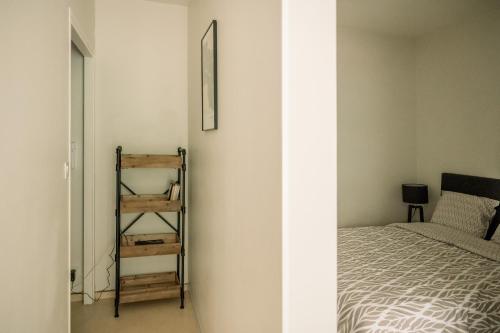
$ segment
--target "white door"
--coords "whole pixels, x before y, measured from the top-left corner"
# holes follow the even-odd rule
[[[83,288],[83,223],[84,219],[83,203],[84,197],[83,193],[84,179],[84,145],[84,60],[83,56],[74,44],[72,44],[71,61],[71,154],[70,169],[71,179],[71,269],[76,269],[76,278],[72,292],[82,292]]]

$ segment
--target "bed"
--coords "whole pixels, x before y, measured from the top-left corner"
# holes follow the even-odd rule
[[[441,223],[412,223],[396,223],[381,227],[340,228],[338,242],[338,332],[344,333],[387,332],[500,332],[500,243],[476,237]],[[500,180],[443,173],[441,187],[442,191],[451,191],[500,200]]]

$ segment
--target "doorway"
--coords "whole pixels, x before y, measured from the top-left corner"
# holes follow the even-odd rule
[[[71,45],[71,98],[70,151],[71,199],[71,215],[70,219],[71,241],[70,253],[71,279],[71,293],[81,294],[83,291],[83,245],[84,220],[84,132],[84,56],[73,42]]]
[[[69,16],[68,63],[68,87],[69,101],[68,106],[67,167],[69,171],[68,194],[68,222],[69,230],[68,237],[69,259],[67,264],[69,277],[73,275],[72,282],[68,281],[68,306],[71,313],[71,301],[93,304],[95,284],[94,270],[95,266],[94,249],[94,213],[95,209],[94,188],[94,77],[94,52],[89,41],[79,28],[70,10]]]

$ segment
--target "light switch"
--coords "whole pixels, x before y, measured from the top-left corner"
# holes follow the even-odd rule
[[[64,178],[66,181],[69,177],[69,162],[65,162],[64,165]]]

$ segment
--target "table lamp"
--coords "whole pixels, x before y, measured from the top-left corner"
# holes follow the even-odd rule
[[[422,205],[428,203],[428,186],[423,184],[402,184],[402,190],[403,202],[408,203],[408,222],[412,222],[412,219],[414,211],[419,210],[420,222],[424,222],[424,214]]]

